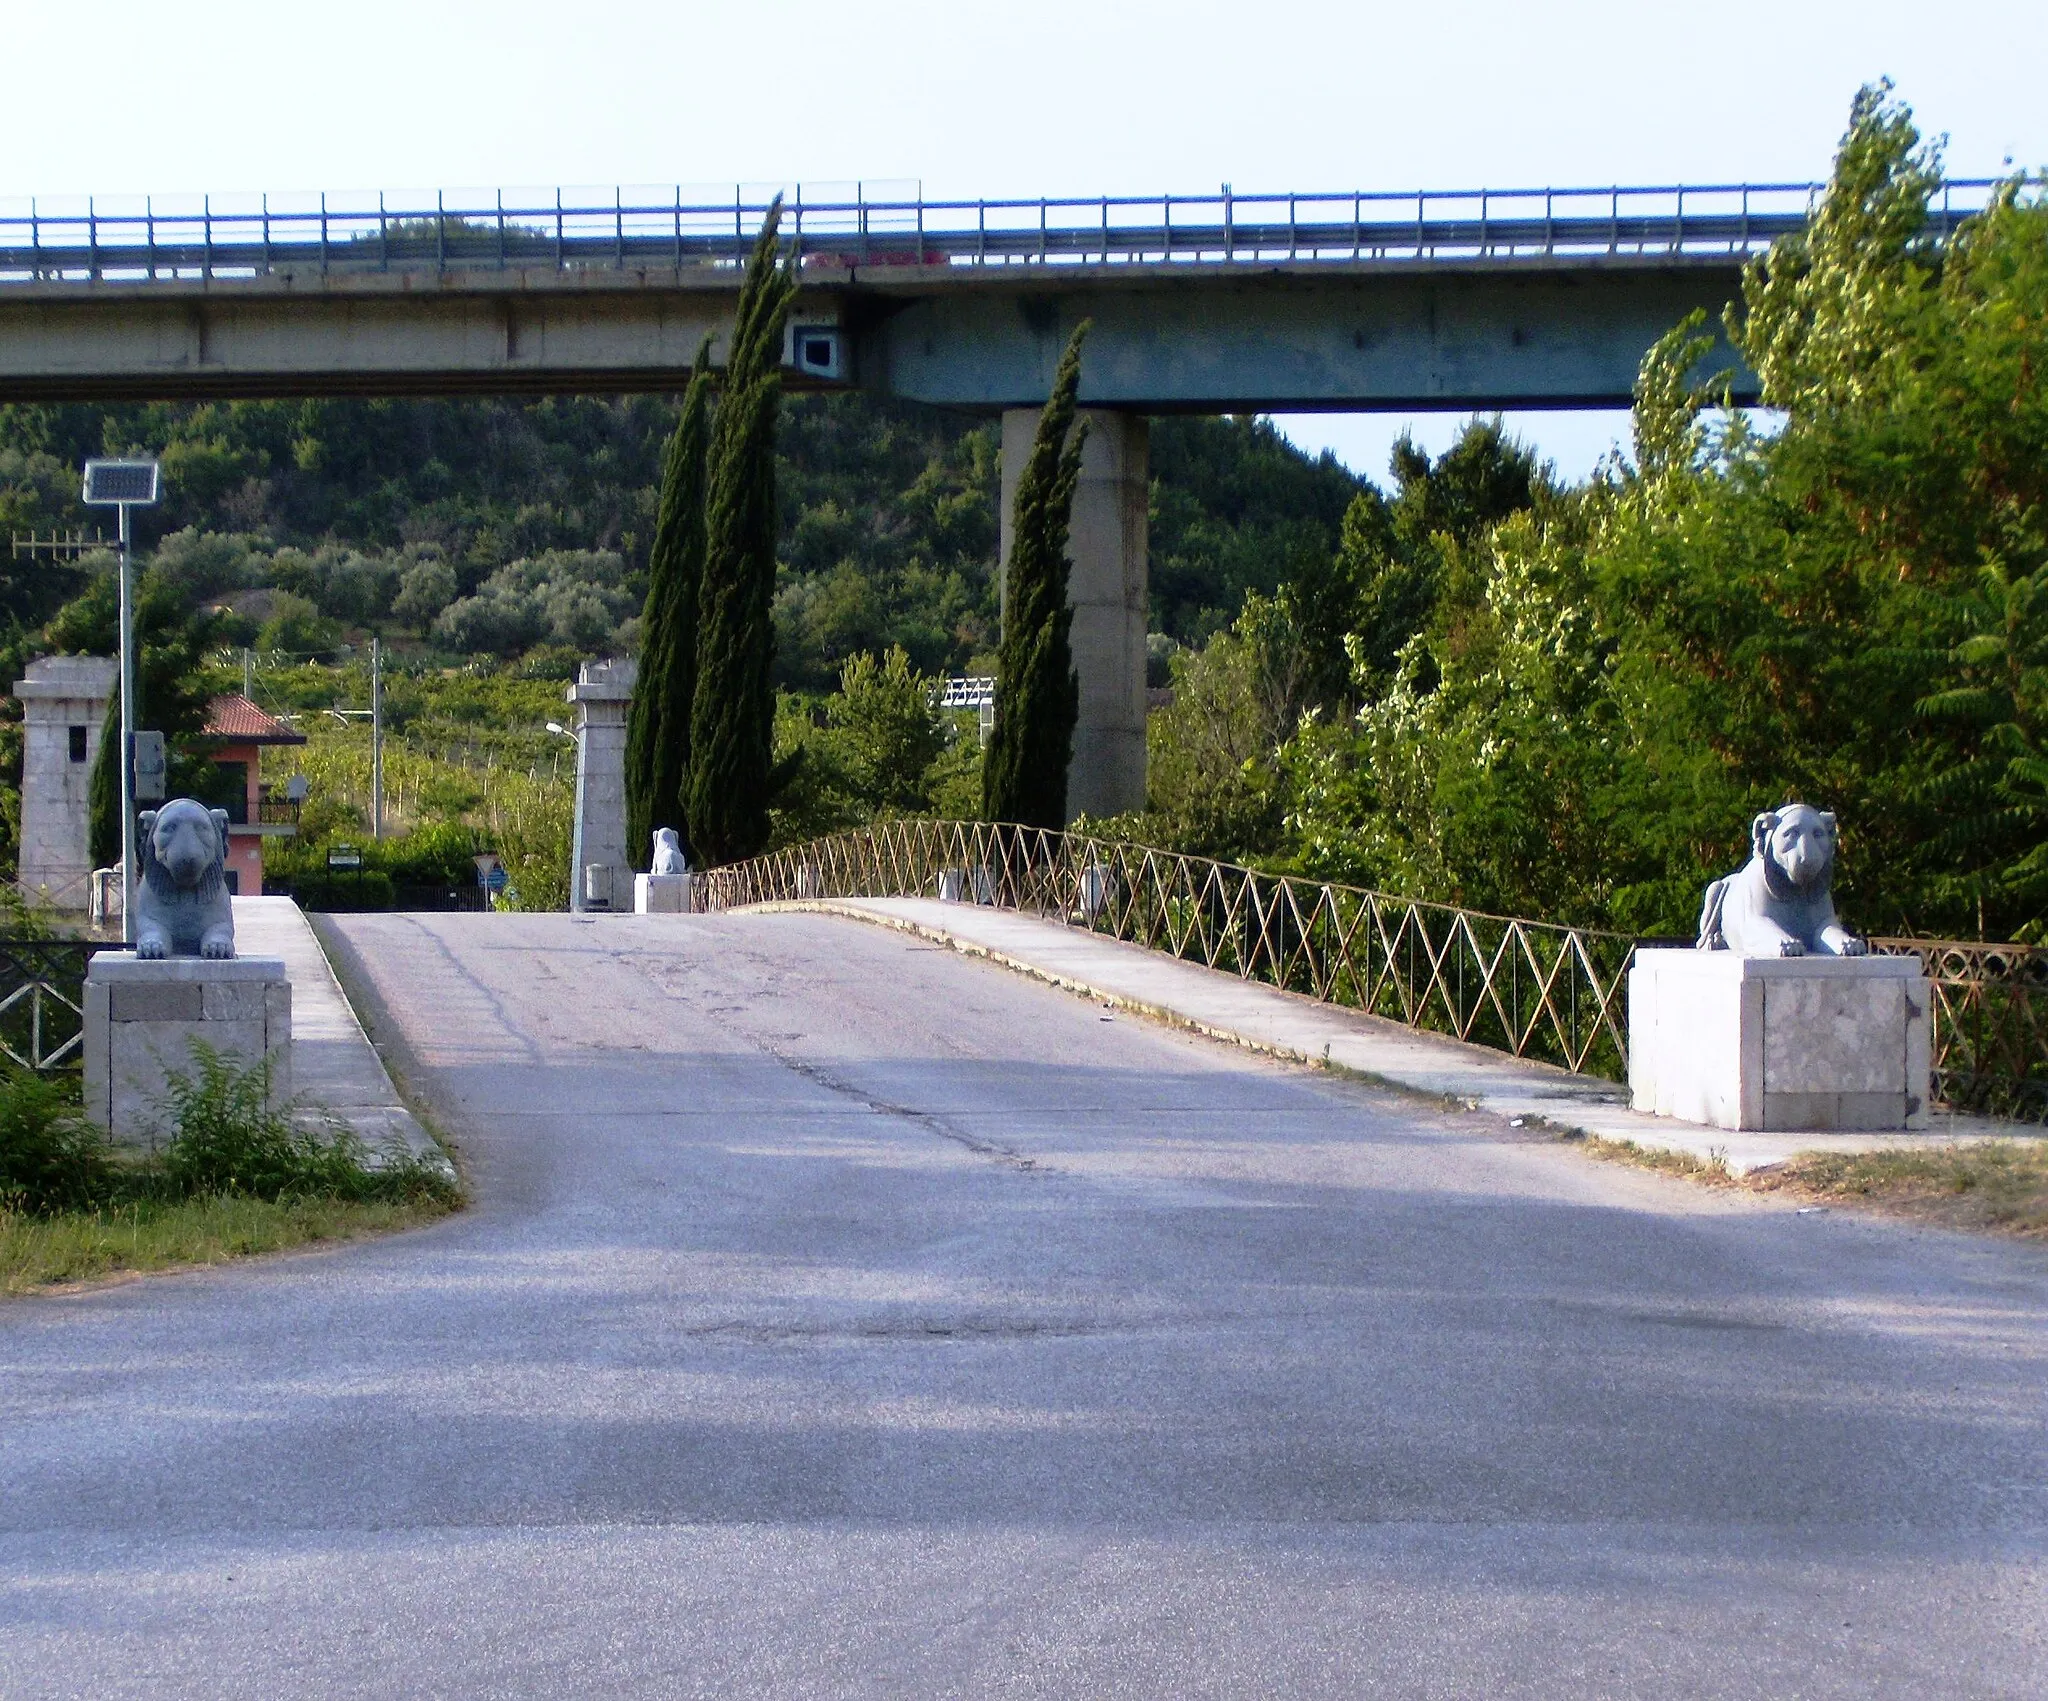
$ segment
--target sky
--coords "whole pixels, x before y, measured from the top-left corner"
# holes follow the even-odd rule
[[[2040,85],[2041,0],[1954,0],[1939,9],[1887,0],[1780,0],[1707,9],[1600,0],[1311,3],[1307,0],[1034,0],[1028,7],[955,0],[585,0],[573,6],[514,0],[348,0],[348,4],[0,0],[0,54],[9,68],[0,197],[260,191],[871,181],[918,181],[931,196],[1266,191],[1805,181],[1825,176],[1856,86],[1888,74],[1959,176],[2048,164],[2048,107]],[[1400,429],[1439,449],[1460,423],[1444,416],[1324,415],[1282,418],[1291,438],[1378,477]],[[1582,475],[1626,426],[1625,414],[1529,414],[1509,422],[1572,477]]]

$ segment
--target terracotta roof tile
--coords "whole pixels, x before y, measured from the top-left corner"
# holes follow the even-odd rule
[[[239,693],[215,698],[211,703],[205,731],[210,736],[241,743],[278,744],[303,744],[307,739]]]

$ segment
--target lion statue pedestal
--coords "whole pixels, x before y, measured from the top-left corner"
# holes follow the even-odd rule
[[[650,872],[634,875],[634,909],[636,914],[689,913],[693,907],[692,877],[675,828],[661,828],[654,831]]]
[[[1836,840],[1835,818],[1801,804],[1757,816],[1750,864],[1707,888],[1697,948],[1639,950],[1629,977],[1631,1094],[1634,1109],[1736,1131],[1895,1131],[1925,1127],[1930,1080],[1929,989],[1916,957],[1868,955],[1868,944],[1841,926],[1830,895]]]
[[[291,989],[283,960],[235,956],[232,902],[223,879],[227,835],[225,815],[186,798],[140,816],[141,840],[133,951],[100,951],[89,961],[83,1004],[84,1110],[119,1143],[153,1145],[171,1132],[161,1125],[161,1105],[170,1074],[193,1075],[195,1039],[242,1069],[268,1061],[270,1104],[281,1109],[292,1097]]]
[[[1929,991],[1917,958],[1901,956],[1829,957],[1754,957],[1681,949],[1639,950],[1630,974],[1630,1086],[1634,1109],[1731,1130],[1820,1131],[1895,1131],[1925,1127],[1930,1074]]]

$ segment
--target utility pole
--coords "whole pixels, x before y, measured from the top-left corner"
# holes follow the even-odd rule
[[[381,641],[374,635],[371,640],[372,708],[373,749],[372,754],[372,824],[373,840],[381,840],[383,824],[382,708],[381,665]]]
[[[254,678],[253,651],[245,645],[242,652],[243,696],[253,702],[254,698]]]
[[[368,717],[372,722],[372,838],[381,840],[383,820],[381,642],[374,636],[371,641],[371,683],[372,705],[370,710],[330,708],[325,712],[345,726],[351,719]]]

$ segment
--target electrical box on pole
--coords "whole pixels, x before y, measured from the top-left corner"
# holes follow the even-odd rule
[[[167,796],[167,756],[165,735],[161,732],[145,730],[134,733],[133,755],[135,799],[137,803],[162,803]]]

